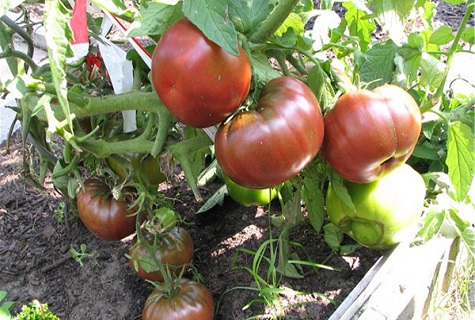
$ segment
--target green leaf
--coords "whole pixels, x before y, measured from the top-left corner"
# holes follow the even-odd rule
[[[387,41],[376,45],[365,53],[367,59],[361,67],[360,75],[362,81],[369,84],[367,89],[371,89],[382,85],[382,84],[391,82],[395,68],[395,64],[394,60],[399,48],[391,39]]]
[[[333,224],[329,223],[323,226],[324,234],[324,239],[326,243],[332,250],[332,251],[337,252],[339,251],[341,246],[341,242],[343,241],[344,235],[343,231]]]
[[[467,3],[467,0],[442,0],[445,2],[452,5],[458,5],[463,3]]]
[[[278,264],[276,270],[283,275],[290,278],[300,279],[304,277],[297,269],[295,265],[288,262],[290,258],[294,259],[299,257],[293,257],[290,251],[289,238],[289,229],[285,229],[280,233],[278,241]]]
[[[150,2],[142,2],[140,6],[140,17],[134,20],[129,29],[128,36],[133,37],[141,35],[160,35],[174,23],[183,17],[181,2],[176,5],[168,5],[160,3]]]
[[[201,213],[205,212],[209,210],[217,205],[222,206],[224,201],[225,196],[229,193],[228,192],[226,186],[227,185],[223,185],[203,204],[197,212],[198,214]]]
[[[442,83],[444,79],[446,64],[439,60],[433,56],[425,52],[422,52],[420,68],[420,84],[425,87],[431,90],[436,90]]]
[[[333,190],[340,200],[349,208],[354,212],[356,210],[352,200],[344,183],[342,178],[338,174],[331,172],[330,177],[330,182]]]
[[[107,11],[116,15],[126,17],[132,19],[134,18],[134,13],[126,7],[123,1],[119,0],[93,0],[93,3],[105,11]]]
[[[468,27],[462,32],[461,39],[464,41],[470,44],[470,45],[474,45],[475,43],[475,27]]]
[[[408,46],[404,46],[397,51],[397,57],[402,57],[403,61],[402,66],[403,64],[403,71],[407,78],[410,83],[417,80],[419,70],[420,62],[422,58],[422,52],[419,50]]]
[[[185,16],[205,34],[205,36],[231,54],[236,56],[239,55],[237,34],[234,26],[228,18],[227,13],[228,8],[226,1],[216,0],[189,0],[184,2],[183,7],[183,12]]]
[[[250,55],[251,64],[253,67],[253,76],[256,80],[258,82],[266,83],[271,80],[280,76],[278,72],[270,66],[267,56],[265,54],[257,52],[252,52],[251,57]]]
[[[437,29],[433,32],[429,39],[429,42],[435,44],[439,45],[443,45],[448,43],[453,40],[455,36],[454,35],[451,28],[449,26],[443,25]]]
[[[462,201],[466,197],[473,182],[475,163],[475,144],[474,136],[469,126],[458,121],[449,125],[448,129],[447,154],[446,163],[448,167],[449,178],[455,189],[457,200]]]
[[[424,242],[426,242],[433,238],[441,229],[444,222],[445,216],[445,210],[439,210],[437,206],[436,208],[429,209],[424,218],[424,223],[421,229],[419,230],[418,235],[422,238]]]
[[[313,91],[322,110],[327,110],[332,107],[334,103],[333,99],[335,95],[329,79],[327,75],[323,69],[320,64],[316,64],[310,71],[307,81],[309,86]]]
[[[0,17],[4,15],[7,12],[14,8],[15,8],[24,2],[24,0],[5,0],[1,2],[0,3]]]
[[[70,14],[64,6],[61,1],[49,0],[45,1],[44,19],[45,37],[48,50],[48,55],[53,83],[56,90],[57,97],[69,127],[69,131],[73,134],[73,127],[70,112],[69,103],[67,97],[68,90],[66,76],[66,57],[72,56],[72,53],[69,42],[71,38],[71,31],[69,27]]]
[[[300,191],[296,191],[298,192],[294,192],[290,200],[285,203],[282,209],[282,214],[284,218],[285,222],[283,229],[289,229],[293,227],[303,220],[303,216],[301,210],[301,195]]]
[[[238,31],[246,35],[247,34],[254,29],[262,22],[263,22],[272,11],[274,7],[272,4],[267,1],[253,0],[244,1],[240,0],[231,0],[229,4],[229,17]]]
[[[397,42],[401,41],[404,37],[405,23],[414,5],[414,1],[410,0],[375,0],[373,4],[373,12],[376,18],[382,27],[383,31],[387,32],[390,37]]]
[[[294,29],[295,33],[298,34],[302,34],[304,31],[304,26],[303,22],[301,18],[298,14],[294,13],[291,13],[286,19],[282,25],[276,30],[275,35],[277,36],[281,36],[290,28]]]
[[[431,145],[417,144],[412,154],[412,156],[414,156],[421,159],[432,160],[440,160],[440,155],[438,154],[438,150],[431,146]]]
[[[319,233],[321,229],[324,221],[324,197],[322,192],[320,188],[320,181],[317,175],[305,175],[303,181],[302,196],[307,208],[309,220],[313,228]]]
[[[461,238],[465,245],[472,259],[475,259],[475,229],[473,226],[469,226],[462,231]]]
[[[347,22],[349,31],[351,36],[355,36],[359,38],[359,42],[362,52],[365,52],[368,48],[368,46],[371,42],[371,35],[376,29],[374,22],[368,19],[366,12],[357,9],[352,2],[344,2],[343,5],[347,10],[345,14],[345,18]]]

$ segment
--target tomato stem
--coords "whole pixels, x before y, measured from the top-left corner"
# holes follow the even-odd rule
[[[274,34],[290,14],[299,1],[300,0],[282,0],[276,7],[264,22],[251,32],[249,36],[249,41],[256,43],[263,43]]]

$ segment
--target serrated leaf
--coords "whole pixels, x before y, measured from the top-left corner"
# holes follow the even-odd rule
[[[303,196],[307,209],[310,223],[314,229],[318,232],[320,232],[323,225],[324,219],[324,197],[322,192],[319,188],[318,179],[314,179],[310,177],[305,177],[304,181]]]
[[[337,174],[332,172],[330,176],[330,180],[331,186],[333,190],[340,200],[349,208],[354,212],[356,210],[353,202],[350,196],[341,176],[337,175]]]
[[[205,34],[205,36],[231,54],[236,56],[239,55],[237,34],[235,29],[227,14],[228,7],[225,1],[215,0],[190,0],[183,3],[183,12],[186,17]]]
[[[330,83],[327,75],[319,64],[316,64],[310,71],[307,81],[309,86],[314,93],[320,106],[323,110],[327,110],[333,105],[333,101],[334,93]]]
[[[433,56],[423,51],[421,58],[420,67],[420,84],[425,87],[431,90],[435,90],[441,85],[444,79],[446,64],[439,60]]]
[[[267,1],[253,0],[244,1],[240,0],[231,0],[229,4],[229,17],[235,26],[238,31],[246,35],[251,31],[255,29],[257,25],[258,25],[267,18],[267,17],[272,11],[274,7],[272,4]]]
[[[461,238],[462,240],[466,246],[468,252],[472,259],[475,259],[475,229],[473,226],[469,226],[462,231]]]
[[[429,39],[429,42],[435,44],[439,45],[443,45],[448,43],[453,40],[455,36],[454,35],[451,28],[449,26],[443,25],[437,29],[433,32]]]
[[[66,76],[66,57],[73,56],[69,42],[71,38],[71,31],[69,27],[70,14],[64,6],[61,1],[49,0],[45,1],[44,19],[45,37],[48,50],[48,55],[53,83],[56,91],[58,101],[64,114],[69,127],[69,131],[73,134],[73,127],[71,119],[69,104],[67,97],[68,90]]]
[[[405,22],[411,11],[414,5],[414,1],[410,0],[375,0],[373,4],[373,12],[376,17],[382,28],[396,43],[400,43],[404,38]]]
[[[265,54],[256,52],[252,52],[250,57],[251,63],[253,67],[253,75],[256,79],[257,82],[267,83],[269,81],[280,76],[278,72],[270,66],[267,56]]]
[[[448,167],[450,180],[456,191],[457,200],[462,201],[466,197],[473,182],[475,163],[475,147],[474,136],[469,126],[458,121],[449,125],[448,130],[447,153],[446,163]]]
[[[304,32],[304,26],[303,22],[301,18],[298,14],[294,13],[291,13],[280,26],[276,31],[275,34],[277,36],[281,36],[285,33],[286,33],[289,28],[292,28],[295,32],[296,34],[300,34]]]
[[[343,231],[331,223],[329,223],[323,226],[324,234],[324,239],[326,243],[332,250],[332,251],[337,252],[340,250],[341,242],[343,241],[344,235]]]
[[[412,154],[412,156],[414,156],[421,159],[432,160],[440,160],[440,157],[438,153],[438,150],[429,145],[427,146],[428,145],[417,144]]]
[[[128,36],[133,37],[141,35],[160,35],[174,23],[183,17],[181,2],[176,5],[167,5],[162,3],[148,2],[142,2],[140,8],[140,18],[135,19],[129,29]]]
[[[204,203],[198,211],[197,213],[201,213],[205,212],[218,205],[222,206],[224,201],[225,196],[229,193],[228,192],[226,186],[227,185],[223,185]]]
[[[367,89],[371,89],[380,86],[385,83],[388,83],[392,80],[395,69],[395,64],[394,60],[399,48],[393,41],[390,40],[376,45],[366,52],[366,60],[363,64],[360,71],[360,76],[362,81],[369,84]]]
[[[371,42],[371,35],[376,29],[374,22],[368,19],[366,19],[368,15],[366,12],[357,9],[352,2],[344,2],[343,5],[347,10],[345,14],[345,19],[347,22],[349,31],[351,36],[355,36],[359,38],[359,42],[362,52],[365,52],[368,48],[368,46]]]
[[[404,46],[397,51],[397,56],[402,57],[403,61],[403,71],[407,78],[409,82],[416,81],[418,75],[420,63],[422,56],[422,52],[419,50],[408,46]]]
[[[418,236],[420,236],[424,242],[426,242],[433,238],[441,229],[444,222],[445,216],[445,210],[437,210],[437,207],[434,211],[429,209],[424,218],[424,223],[422,227],[418,232]]]

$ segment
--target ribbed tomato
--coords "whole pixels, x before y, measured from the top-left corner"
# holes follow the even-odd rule
[[[371,91],[365,90],[359,90],[347,93],[340,97],[333,109],[326,113],[324,118],[325,128],[325,136],[323,148],[323,154],[332,169],[346,179],[358,183],[366,183],[376,180],[404,163],[412,153],[418,140],[421,129],[421,114],[417,104],[410,94],[401,88],[393,85],[384,85]]]
[[[317,154],[322,144],[324,132],[323,118],[319,104],[314,94],[306,84],[292,77],[284,76],[270,80],[263,89],[255,110],[238,113],[219,127],[215,140],[215,151],[217,160],[224,174],[240,185],[248,188],[261,189],[273,187],[297,175]]]
[[[164,282],[151,293],[147,299],[143,309],[142,316],[142,320],[212,320],[214,315],[214,301],[212,296],[208,289],[203,284],[183,278],[182,278],[176,291],[168,296],[166,293],[168,291]]]
[[[97,177],[91,177],[84,181],[86,191],[81,190],[77,195],[77,210],[82,221],[87,228],[98,237],[107,240],[119,240],[130,235],[135,232],[136,223],[136,217],[130,215],[135,212],[129,208],[130,203],[123,200],[116,200],[112,195],[110,189],[104,181]]]

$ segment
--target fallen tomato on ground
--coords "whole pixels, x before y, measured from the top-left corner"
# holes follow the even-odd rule
[[[424,181],[420,174],[407,164],[404,164],[378,180],[369,183],[361,184],[348,181],[344,182],[355,208],[354,211],[340,199],[330,183],[326,197],[327,214],[331,222],[360,244],[373,249],[387,249],[410,237],[418,219],[422,213],[426,190]]]
[[[417,104],[410,94],[401,88],[394,85],[384,85],[371,91],[365,90],[360,90],[349,92],[340,97],[334,107],[324,115],[325,135],[323,146],[323,155],[332,169],[346,179],[354,182],[363,183],[374,181],[404,163],[412,153],[418,140],[421,130],[421,114]]]
[[[167,288],[166,283],[161,283],[148,297],[143,308],[142,317],[143,320],[212,320],[214,315],[214,301],[212,296],[208,289],[203,284],[183,278],[181,278],[175,288]]]
[[[154,281],[163,281],[164,277],[158,264],[161,264],[166,271],[167,267],[172,274],[178,275],[190,265],[193,255],[193,241],[190,235],[186,229],[182,227],[176,227],[167,232],[154,235],[147,232],[143,233],[145,244],[135,239],[133,246],[129,249],[130,263],[131,267],[136,271],[140,278]]]
[[[200,30],[187,19],[183,18],[175,23],[163,34],[154,51],[152,57],[151,77],[153,85],[160,99],[174,117],[180,122],[188,126],[202,128],[218,124],[234,112],[246,98],[250,87],[251,77],[251,66],[245,51],[239,46],[239,56],[232,55],[207,38]]]
[[[287,76],[283,76],[269,81],[263,89],[255,109],[235,114],[231,119],[220,126],[216,134],[215,143],[215,151],[217,160],[224,174],[240,185],[249,188],[260,189],[273,187],[297,175],[304,167],[310,163],[319,151],[323,141],[324,129],[322,113],[316,97],[307,85],[297,79]]]
[[[129,209],[131,202],[123,200],[118,200],[114,198],[108,185],[101,179],[97,177],[92,177],[84,180],[85,192],[81,189],[77,195],[77,209],[81,220],[88,229],[98,237],[107,240],[119,240],[130,235],[136,231],[136,218],[133,209]]]

